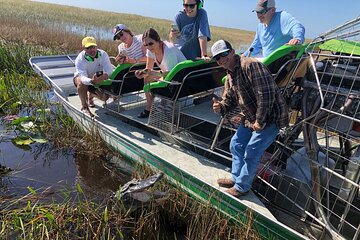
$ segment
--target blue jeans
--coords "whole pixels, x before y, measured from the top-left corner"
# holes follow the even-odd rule
[[[261,157],[265,151],[274,141],[276,137],[279,132],[279,129],[275,123],[266,125],[266,126],[263,130],[259,131],[253,131],[250,129],[245,127],[241,124],[232,138],[230,144],[230,150],[232,154],[232,178],[235,183],[235,187],[238,191],[242,192],[246,192],[250,190]]]

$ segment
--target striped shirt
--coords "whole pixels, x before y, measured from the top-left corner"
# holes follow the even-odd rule
[[[275,122],[279,128],[282,128],[288,126],[288,112],[286,103],[271,74],[267,67],[260,62],[252,58],[240,57],[236,55],[234,71],[232,72],[228,70],[227,79],[223,96],[221,103],[222,109],[222,113],[224,114],[239,106],[243,114],[245,115],[244,120],[247,120],[252,123],[256,121],[262,126],[266,123],[271,123]]]
[[[124,43],[119,44],[118,48],[120,56],[121,55],[125,55],[129,58],[137,60],[145,56],[145,55],[142,49],[142,34],[141,34],[133,37],[133,41],[130,47],[126,48]],[[122,54],[125,53],[127,54]]]

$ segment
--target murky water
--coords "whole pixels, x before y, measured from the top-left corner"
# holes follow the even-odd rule
[[[59,150],[50,143],[42,144],[32,144],[31,147],[19,147],[11,142],[14,133],[6,133],[3,125],[0,125],[0,165],[12,169],[9,173],[4,175],[0,175],[0,196],[5,197],[20,197],[29,193],[28,186],[34,189],[38,192],[43,192],[46,188],[52,197],[59,195],[55,193],[58,193],[64,190],[70,190],[75,189],[78,183],[87,193],[98,195],[107,195],[111,192],[117,190],[119,186],[130,180],[130,174],[114,172],[104,159],[89,159],[87,156],[77,155],[71,150]]]

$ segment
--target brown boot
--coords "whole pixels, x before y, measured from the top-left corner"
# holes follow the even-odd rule
[[[217,181],[217,182],[220,187],[229,188],[233,187],[234,185],[234,183],[232,179],[226,178],[219,178]]]
[[[235,197],[237,197],[237,198],[245,195],[248,194],[249,191],[245,192],[242,192],[238,191],[235,187],[231,187],[233,188],[230,188],[224,191],[227,193]]]

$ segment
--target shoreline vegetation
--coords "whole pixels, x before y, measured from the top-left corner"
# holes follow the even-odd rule
[[[102,196],[94,199],[87,195],[79,185],[73,187],[73,189],[57,190],[54,194],[62,197],[62,201],[48,200],[49,193],[43,189],[33,189],[30,185],[28,195],[13,197],[0,195],[0,239],[262,239],[253,226],[254,220],[250,210],[245,220],[236,215],[230,219],[217,210],[210,202],[200,202],[182,192],[180,187],[171,185],[165,178],[154,188],[170,193],[172,197],[159,205],[153,204],[141,208],[134,212],[130,212],[121,201],[110,196]],[[11,114],[38,119],[40,134],[59,149],[72,149],[78,154],[89,155],[89,161],[97,161],[101,158],[108,159],[110,154],[116,156],[115,152],[108,148],[96,133],[87,134],[82,131],[57,103],[49,100],[48,87],[43,80],[34,73],[28,62],[29,57],[37,55],[66,54],[80,50],[79,44],[84,36],[69,30],[73,26],[82,26],[78,29],[89,31],[97,28],[99,35],[105,29],[111,33],[111,27],[119,22],[127,24],[136,34],[151,26],[159,30],[163,37],[167,34],[170,21],[145,18],[135,15],[108,13],[92,10],[26,1],[14,0],[5,1],[0,0],[0,26],[2,30],[0,34],[0,120],[5,124],[2,116]],[[249,34],[249,39],[253,39],[251,33],[222,28],[212,28],[214,40],[231,32],[233,44],[239,43],[239,39],[245,39],[244,34]],[[133,178],[146,178],[154,173],[144,164],[134,168]],[[99,45],[114,55],[117,47],[114,41],[100,39]],[[0,180],[3,175],[9,173],[0,173]]]
[[[9,41],[22,42],[28,44],[33,44],[43,46],[52,46],[58,48],[59,52],[66,53],[73,53],[79,51],[82,37],[86,35],[93,35],[98,41],[99,47],[106,51],[111,55],[117,54],[117,44],[112,39],[112,29],[116,24],[121,23],[125,24],[132,30],[134,34],[140,34],[150,27],[155,28],[158,32],[162,39],[167,40],[171,24],[170,20],[157,19],[148,17],[143,17],[138,15],[117,13],[51,4],[46,3],[18,0],[0,0],[0,12],[1,20],[0,24],[1,32],[1,38]],[[209,45],[221,38],[228,40],[234,47],[237,50],[249,45],[252,41],[255,33],[251,31],[240,30],[228,28],[211,26],[212,40]]]

